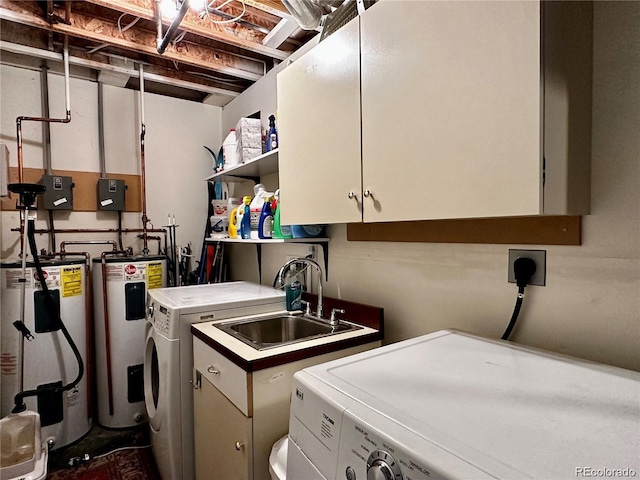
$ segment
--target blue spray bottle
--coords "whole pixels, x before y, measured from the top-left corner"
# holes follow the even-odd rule
[[[269,129],[268,134],[266,140],[266,152],[271,151],[278,148],[278,135],[277,130],[275,124],[275,116],[270,114],[269,119]]]

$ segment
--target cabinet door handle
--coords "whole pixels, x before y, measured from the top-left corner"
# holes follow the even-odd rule
[[[216,370],[215,367],[214,367],[210,365],[207,369],[208,373],[215,374],[213,375],[218,375],[220,374],[219,370]]]
[[[241,441],[236,441],[235,444],[235,448],[238,452],[239,451],[244,447],[244,443],[240,442]]]
[[[368,190],[364,190],[363,195],[366,198],[373,197],[373,195],[370,190],[366,189]]]
[[[348,195],[348,198],[351,199],[355,199],[357,202],[357,195],[354,193],[356,192],[350,191]]]

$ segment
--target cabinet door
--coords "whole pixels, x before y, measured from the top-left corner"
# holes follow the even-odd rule
[[[254,478],[251,466],[252,452],[252,419],[247,417],[239,410],[218,390],[205,378],[201,377],[201,388],[194,390],[194,424],[195,446],[196,480],[232,479],[245,480]],[[236,442],[241,447],[236,449]]]
[[[542,184],[541,131],[540,4],[534,1],[424,1],[402,2],[383,0],[372,6],[361,18],[361,72],[363,188],[372,194],[363,204],[364,222],[540,214]]]
[[[277,82],[279,136],[279,172],[282,224],[300,224],[361,222],[361,183],[359,29],[358,19],[355,19],[302,56],[278,74]],[[353,192],[357,197],[350,200],[348,192]]]

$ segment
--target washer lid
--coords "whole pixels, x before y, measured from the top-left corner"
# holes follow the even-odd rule
[[[273,288],[247,282],[227,282],[223,283],[152,289],[148,291],[149,297],[170,309],[179,310],[183,313],[194,313],[206,310],[229,308],[240,305],[245,306],[273,303],[284,299],[284,292]]]
[[[308,373],[356,400],[361,407],[351,409],[356,416],[361,409],[371,409],[491,474],[501,463],[532,477],[545,478],[564,478],[577,475],[578,468],[640,469],[640,373],[583,361],[509,343],[485,339],[460,332],[444,331],[391,345],[306,369]]]

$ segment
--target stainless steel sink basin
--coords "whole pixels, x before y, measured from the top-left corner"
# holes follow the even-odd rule
[[[328,321],[322,321],[303,315],[288,314],[284,315],[279,314],[250,319],[232,321],[215,324],[216,327],[258,350],[268,349],[307,340],[333,335],[362,328],[358,326],[342,322],[334,326],[329,325]]]

